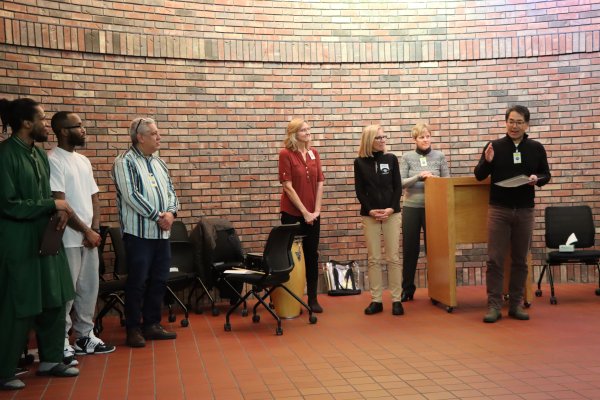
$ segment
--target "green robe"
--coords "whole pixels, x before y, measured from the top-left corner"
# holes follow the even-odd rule
[[[66,257],[62,247],[57,256],[39,256],[39,249],[42,235],[51,214],[55,212],[55,205],[49,183],[50,168],[45,151],[36,146],[30,147],[14,135],[0,143],[0,292],[8,291],[14,308],[14,315],[18,318],[30,317],[41,313],[43,308],[60,307],[70,300],[74,298],[74,290]]]

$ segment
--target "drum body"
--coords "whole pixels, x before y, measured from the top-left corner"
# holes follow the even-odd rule
[[[305,263],[302,247],[302,238],[297,238],[292,245],[292,251],[294,266],[290,274],[290,279],[283,284],[293,293],[301,299],[304,294],[304,289],[306,284]],[[278,288],[271,293],[271,300],[275,308],[275,312],[279,317],[288,319],[298,317],[301,311],[301,304],[282,288]]]

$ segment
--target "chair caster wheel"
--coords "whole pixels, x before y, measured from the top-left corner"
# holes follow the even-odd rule
[[[224,326],[224,330],[227,332],[231,331],[231,325],[229,323],[225,323]]]
[[[446,309],[447,313],[452,313],[454,308],[450,306],[449,305]]]
[[[557,300],[553,295],[550,299],[550,304],[555,305],[557,304]]]
[[[180,321],[181,326],[184,327],[188,327],[189,325],[189,321],[188,319],[184,319]]]
[[[260,315],[259,315],[256,314],[252,316],[252,320],[254,323],[258,323],[260,320]]]
[[[542,295],[542,291],[538,289],[538,290],[535,291],[535,296],[537,297],[541,297]]]
[[[283,331],[282,328],[278,327],[276,330],[276,335],[279,336],[283,335]]]
[[[527,302],[524,302],[524,308],[529,308],[531,307],[531,303]]]
[[[432,304],[435,305],[437,305],[439,302],[436,300],[432,298],[430,299]]]
[[[213,316],[218,316],[220,313],[219,309],[215,307],[214,306],[211,310],[212,317]]]
[[[242,317],[247,317],[248,315],[248,310],[246,309],[242,309],[241,314]]]
[[[317,322],[317,317],[312,315],[309,318],[309,323],[312,324],[316,324]]]
[[[596,289],[595,292],[596,296],[600,296],[600,289]]]
[[[174,315],[170,315],[168,316],[168,320],[171,324],[172,323],[176,321],[176,316]]]

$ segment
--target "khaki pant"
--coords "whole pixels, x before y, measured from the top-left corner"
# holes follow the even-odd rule
[[[392,297],[392,301],[400,301],[401,295],[402,267],[400,261],[400,237],[401,213],[394,213],[384,222],[377,221],[374,217],[366,216],[362,217],[363,228],[368,254],[368,274],[372,299],[373,302],[382,302],[383,280],[382,264],[383,264],[381,235],[383,234],[383,243],[385,246],[385,260],[387,261],[388,279],[388,286],[391,292]]]

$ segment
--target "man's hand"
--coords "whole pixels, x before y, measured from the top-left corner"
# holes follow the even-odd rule
[[[83,245],[88,248],[94,248],[99,246],[101,242],[101,238],[99,234],[93,230],[89,229],[85,232],[84,236]]]
[[[529,178],[529,185],[533,185],[532,186],[536,184],[538,180],[538,177],[537,176],[532,174]]]
[[[485,158],[485,159],[488,163],[493,161],[494,156],[494,150],[492,145],[490,141],[484,152]]]
[[[174,215],[170,212],[164,212],[159,214],[159,218],[158,223],[160,228],[165,231],[169,231],[171,228],[172,224],[174,220]]]
[[[57,230],[64,230],[70,218],[74,213],[72,209],[66,200],[59,199],[55,199],[55,205],[57,213],[59,220],[57,226]]]

